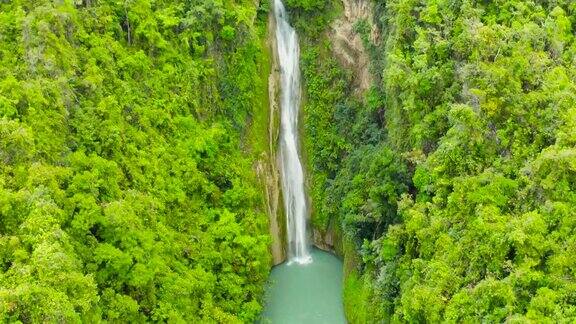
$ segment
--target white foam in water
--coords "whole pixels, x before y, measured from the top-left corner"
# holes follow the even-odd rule
[[[288,22],[287,12],[281,0],[275,0],[274,9],[275,9],[277,46],[281,71],[281,135],[280,151],[282,184],[287,223],[288,255],[289,263],[307,264],[313,261],[309,249],[306,225],[308,209],[306,204],[303,168],[298,153],[298,116],[300,105],[300,82],[298,37],[295,30]]]

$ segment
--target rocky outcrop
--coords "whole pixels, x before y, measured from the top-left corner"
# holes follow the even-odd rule
[[[343,250],[343,239],[340,228],[338,226],[335,221],[331,221],[327,229],[325,230],[321,230],[317,228],[313,228],[313,241],[315,246],[320,249],[329,252],[333,253],[341,257],[345,256],[344,255]]]
[[[369,68],[369,57],[366,51],[361,36],[355,30],[355,25],[360,21],[364,21],[370,26],[370,41],[374,43],[378,42],[378,32],[377,28],[373,22],[373,6],[371,0],[342,0],[344,8],[343,16],[337,19],[332,23],[329,35],[333,45],[332,49],[335,56],[344,67],[350,70],[354,73],[354,82],[353,86],[357,94],[361,95],[370,87],[373,81]]]
[[[335,247],[334,232],[332,231],[327,231],[324,233],[315,228],[313,230],[314,245],[320,249],[326,251],[332,252],[335,251]]]

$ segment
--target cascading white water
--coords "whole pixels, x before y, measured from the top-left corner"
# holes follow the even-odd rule
[[[277,47],[281,72],[281,144],[280,148],[282,184],[287,223],[288,252],[289,262],[296,262],[300,264],[310,263],[312,259],[309,250],[306,227],[307,211],[304,182],[304,174],[298,151],[298,116],[300,105],[300,82],[299,59],[299,49],[297,33],[289,23],[286,10],[281,0],[275,0],[274,6],[276,22],[276,29]]]

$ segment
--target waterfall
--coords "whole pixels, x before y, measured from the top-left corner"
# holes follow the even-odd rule
[[[298,116],[300,105],[300,82],[298,37],[293,27],[289,24],[286,10],[281,0],[275,0],[274,6],[276,22],[276,29],[277,47],[281,72],[281,125],[280,140],[281,176],[287,224],[288,254],[289,261],[301,264],[311,263],[312,259],[309,250],[306,226],[308,212],[305,195],[304,174],[298,151],[299,136],[298,121]]]

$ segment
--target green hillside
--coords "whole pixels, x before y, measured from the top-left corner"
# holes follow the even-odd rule
[[[231,1],[68,0],[58,1],[18,0],[0,2],[0,235],[0,321],[77,323],[82,322],[239,322],[255,320],[261,310],[261,294],[269,270],[268,235],[261,194],[252,169],[252,156],[242,144],[250,118],[261,105],[260,98],[268,83],[260,77],[263,59],[261,46],[266,15],[253,1]]]

